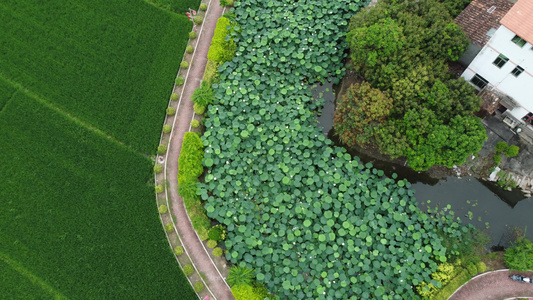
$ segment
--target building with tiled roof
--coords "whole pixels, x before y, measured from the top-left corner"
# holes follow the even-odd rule
[[[469,66],[461,76],[484,94],[491,93],[496,96],[499,111],[503,113],[505,122],[516,131],[521,132],[521,136],[527,135],[533,142],[533,15],[533,0],[517,0],[510,2],[506,0],[474,0],[455,20],[463,28],[472,41],[469,51],[460,59]],[[476,47],[481,49],[476,53]]]

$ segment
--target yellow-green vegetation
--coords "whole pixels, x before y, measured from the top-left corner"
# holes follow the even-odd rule
[[[158,146],[157,153],[161,155],[161,154],[165,154],[167,150],[167,146],[163,144],[162,144]]]
[[[511,247],[506,250],[504,257],[504,262],[511,270],[524,271],[533,269],[533,243],[528,239],[524,237],[520,237]]]
[[[167,223],[166,225],[165,223],[165,227],[164,225],[166,231],[169,232],[170,232],[174,231],[174,227],[172,223]]]
[[[161,173],[163,168],[162,169],[162,165],[158,164],[156,164],[153,169],[156,174]]]
[[[183,267],[183,273],[187,276],[188,276],[194,273],[194,269],[192,265],[190,264],[188,264]]]
[[[213,249],[213,254],[215,257],[219,257],[222,256],[223,252],[222,248],[218,247],[217,247]]]
[[[216,247],[217,246],[217,242],[213,240],[208,240],[207,242],[207,246],[212,249]]]
[[[194,228],[198,233],[202,239],[206,238],[210,227],[210,221],[206,214],[202,203],[197,193],[198,178],[203,172],[203,167],[202,162],[204,154],[203,149],[203,143],[200,137],[196,133],[188,132],[184,136],[181,153],[179,159],[178,184],[178,192],[183,197],[184,203]]]
[[[160,205],[158,209],[158,210],[160,214],[164,214],[168,212],[168,209],[166,205]]]
[[[175,108],[173,107],[167,107],[166,112],[167,115],[171,116],[175,114],[176,112]]]
[[[159,194],[160,192],[161,194],[164,190],[164,186],[162,185],[158,185],[156,186],[155,187],[155,192]]]
[[[204,286],[202,282],[199,281],[194,283],[194,288],[195,292],[199,293],[203,291],[204,290]]]
[[[178,256],[182,255],[184,252],[184,250],[182,246],[178,246],[174,248],[174,253]]]

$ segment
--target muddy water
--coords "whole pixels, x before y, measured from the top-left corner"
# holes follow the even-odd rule
[[[445,207],[450,204],[455,214],[465,222],[469,222],[487,233],[491,238],[493,246],[508,246],[513,227],[517,227],[523,230],[527,227],[526,236],[533,240],[533,198],[526,198],[518,191],[504,191],[493,184],[470,177],[457,178],[452,176],[441,180],[430,178],[426,172],[417,172],[405,166],[373,158],[363,154],[353,149],[348,149],[351,154],[357,156],[365,163],[370,162],[377,168],[383,170],[386,176],[390,176],[394,173],[412,183],[412,188],[416,191],[415,196],[421,209],[425,210],[429,207]],[[322,112],[318,118],[319,126],[323,127],[323,131],[337,146],[343,146],[334,133],[333,122],[335,103],[334,87],[332,83],[311,88],[314,97],[324,97],[325,103]]]

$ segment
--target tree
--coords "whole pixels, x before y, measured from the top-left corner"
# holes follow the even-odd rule
[[[357,144],[362,144],[369,141],[369,137],[363,133],[371,132],[376,123],[382,123],[388,115],[393,104],[392,99],[377,89],[373,89],[367,81],[360,84],[357,83],[350,86],[346,94],[342,97],[337,105],[334,122],[335,129],[343,142],[350,146]]]
[[[394,20],[387,18],[368,26],[358,27],[348,32],[347,37],[348,42],[352,51],[351,56],[355,66],[362,67],[375,67],[379,60],[378,57],[389,56],[401,50],[405,42],[405,38],[399,25]]]
[[[529,239],[522,237],[515,242],[513,246],[507,249],[504,255],[504,262],[510,269],[520,271],[533,270],[533,243]]]

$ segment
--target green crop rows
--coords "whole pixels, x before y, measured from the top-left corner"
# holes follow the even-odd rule
[[[449,216],[441,219],[429,217],[418,209],[409,182],[383,178],[383,172],[362,164],[342,148],[334,147],[318,129],[314,111],[320,103],[313,100],[307,84],[342,75],[346,47],[345,34],[349,19],[365,2],[304,0],[272,1],[246,0],[236,3],[236,23],[242,25],[231,34],[237,46],[236,57],[221,68],[220,82],[213,85],[217,101],[208,107],[207,129],[203,137],[205,149],[204,163],[209,169],[200,192],[209,216],[226,225],[228,233],[226,258],[235,264],[255,270],[256,278],[283,299],[417,299],[415,287],[423,282],[438,284],[429,277],[439,263],[447,261],[451,252],[442,245],[438,230],[460,242],[462,227]]]
[[[158,219],[152,180],[153,162],[145,155],[155,153],[165,109],[191,26],[187,19],[142,1],[115,0],[111,1],[7,1],[0,2],[0,19],[3,25],[0,34],[0,175],[0,283],[1,299],[163,299],[168,298],[193,299],[197,298],[174,258]]]
[[[7,0],[0,3],[0,19],[3,25],[0,34],[2,45],[0,53],[0,76],[21,85],[62,109],[132,147],[145,153],[154,153],[156,148],[164,116],[162,112],[167,105],[173,82],[187,42],[187,35],[192,25],[185,15],[178,15],[160,9],[143,1],[99,1],[95,0],[79,1],[21,1]]]
[[[0,291],[16,291],[16,286],[25,286],[29,279],[33,284],[27,290],[40,286],[45,294],[59,294],[69,298],[120,299],[160,299],[175,296],[178,292],[187,297],[194,298],[194,294],[171,254],[160,224],[157,220],[157,212],[153,202],[153,187],[146,183],[151,174],[152,164],[149,159],[78,125],[70,119],[25,96],[19,91],[0,114],[0,147],[2,154],[0,161],[0,173],[3,180],[0,195],[2,208],[0,212],[0,254],[1,274]],[[13,298],[26,298],[21,294],[14,294]],[[15,271],[21,276],[10,276]],[[32,296],[40,299],[39,293]]]

